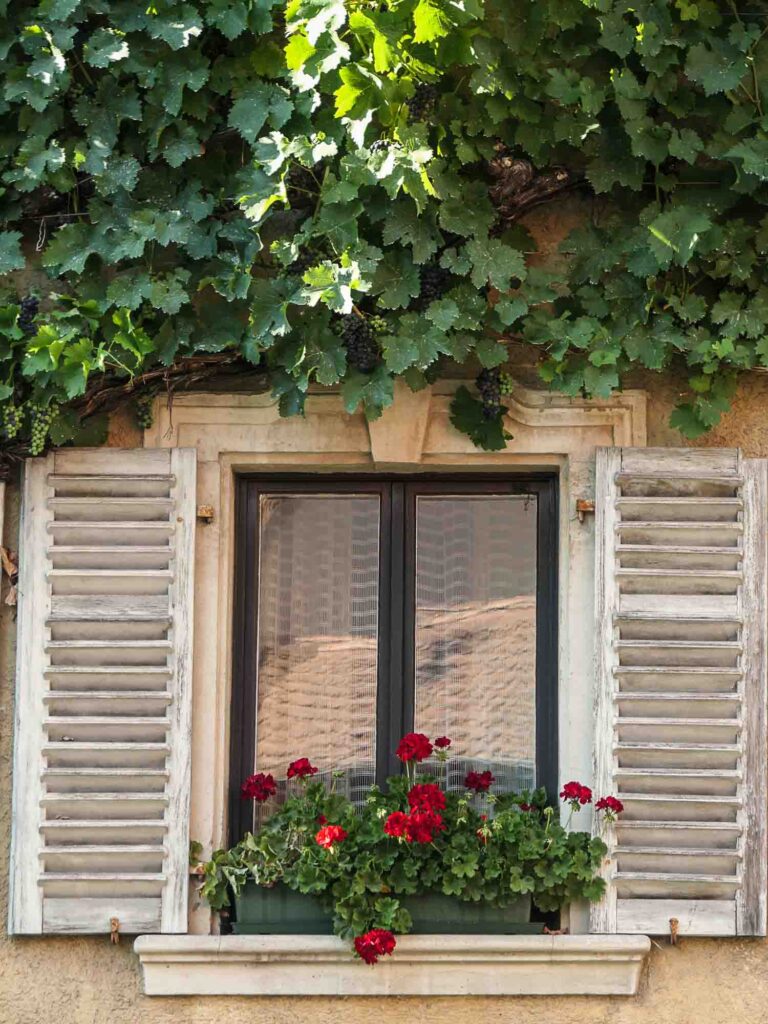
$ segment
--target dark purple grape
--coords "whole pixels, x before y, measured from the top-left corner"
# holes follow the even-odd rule
[[[287,271],[295,274],[302,275],[312,266],[322,259],[322,255],[317,249],[307,246],[300,249],[298,254],[291,264],[286,267]]]
[[[422,304],[426,305],[442,296],[451,285],[452,279],[451,273],[436,263],[428,263],[420,268],[420,293],[419,298]]]
[[[408,99],[407,104],[411,121],[423,121],[433,114],[436,108],[439,92],[436,86],[430,83],[418,83],[413,96]]]
[[[33,296],[27,296],[20,301],[20,310],[17,322],[20,329],[29,335],[37,333],[34,323],[39,307],[39,300]]]
[[[355,314],[351,314],[341,317],[341,338],[347,353],[347,361],[350,366],[364,373],[370,373],[379,362],[380,350],[376,335],[366,319]]]
[[[476,382],[483,408],[484,418],[491,419],[498,415],[501,409],[501,399],[502,389],[501,372],[498,367],[482,369],[477,377]]]

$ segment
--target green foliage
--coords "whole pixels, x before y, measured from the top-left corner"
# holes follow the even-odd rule
[[[674,423],[691,436],[709,428],[724,411],[738,371],[768,364],[768,42],[765,3],[568,0],[159,0],[148,6],[113,0],[21,0],[5,8],[1,46],[0,274],[12,274],[39,261],[53,280],[32,331],[17,326],[22,287],[10,276],[3,300],[0,403],[61,407],[51,421],[51,440],[79,440],[67,409],[100,373],[126,378],[183,356],[234,350],[269,374],[284,412],[299,412],[311,383],[341,384],[346,405],[376,417],[392,399],[395,374],[418,387],[450,360],[493,366],[505,353],[495,339],[513,332],[541,350],[542,379],[569,394],[608,395],[631,367],[688,367],[690,387]],[[498,142],[539,168],[564,166],[599,195],[593,220],[568,238],[556,283],[527,266],[520,240],[496,229],[486,170]],[[349,365],[333,323],[354,308],[366,316],[387,315],[379,365],[364,373]],[[481,445],[500,446],[504,428],[479,425],[467,395],[459,393],[452,418]],[[421,297],[421,269],[433,260],[449,273],[439,304]],[[17,437],[30,439],[33,417],[24,414]]]
[[[598,872],[607,849],[602,840],[585,832],[569,831],[559,823],[557,810],[548,807],[544,790],[488,798],[494,810],[486,820],[477,798],[467,791],[445,793],[447,805],[440,813],[446,827],[429,842],[410,842],[385,835],[383,825],[389,813],[409,810],[407,795],[412,782],[405,776],[389,778],[386,793],[373,786],[363,809],[357,809],[344,797],[327,791],[321,782],[296,783],[297,789],[255,835],[250,833],[232,849],[217,851],[206,865],[202,894],[215,910],[228,906],[232,891],[238,894],[249,881],[268,886],[280,881],[298,892],[321,896],[334,916],[334,930],[346,939],[378,927],[406,933],[411,927],[410,916],[400,900],[411,893],[439,892],[466,901],[485,901],[502,908],[527,893],[541,910],[550,911],[576,899],[598,900],[605,889]],[[349,836],[327,851],[314,840],[323,820],[344,827]],[[435,777],[423,775],[418,782],[436,782]]]
[[[466,387],[462,386],[458,389],[451,407],[451,422],[460,431],[468,435],[475,445],[486,450],[503,450],[511,436],[504,428],[502,417],[507,408],[503,407],[501,414],[490,417],[486,415],[482,402],[473,396]]]

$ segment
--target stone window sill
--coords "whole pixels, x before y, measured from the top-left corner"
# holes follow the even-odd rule
[[[349,945],[334,936],[201,936],[143,935],[134,942],[143,972],[144,992],[147,996],[202,995],[306,996],[593,995],[634,995],[638,988],[642,966],[651,946],[647,936],[558,936],[423,935],[399,937],[396,953],[370,968],[352,957]]]

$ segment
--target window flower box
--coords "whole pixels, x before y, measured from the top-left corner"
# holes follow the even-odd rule
[[[598,873],[608,848],[599,837],[565,828],[543,789],[523,794],[490,792],[495,780],[491,770],[468,770],[462,793],[444,788],[452,740],[442,735],[432,742],[422,733],[410,733],[401,740],[396,752],[406,772],[389,778],[385,791],[373,785],[361,807],[312,778],[319,770],[304,756],[289,765],[286,781],[297,788],[255,834],[249,833],[232,849],[217,851],[206,866],[203,893],[215,910],[227,906],[235,893],[238,934],[327,934],[331,929],[339,936],[353,939],[356,956],[370,965],[395,951],[397,934],[512,934],[544,930],[530,923],[531,902],[544,911],[554,910],[575,898],[600,899],[606,885]],[[244,781],[242,797],[264,805],[277,796],[277,782],[271,773],[258,772]],[[590,788],[570,781],[559,794],[573,812],[593,801]],[[623,809],[616,797],[598,799],[594,808],[611,821]],[[434,756],[438,763],[438,775],[419,775],[418,765]]]
[[[418,934],[540,934],[544,928],[542,922],[531,922],[531,898],[525,895],[503,908],[481,901],[465,901],[434,892],[407,896],[400,901],[410,914],[412,922],[410,933]],[[236,919],[231,928],[238,935],[261,934],[333,934],[332,915],[320,898],[299,893],[280,883],[270,887],[248,882],[234,898]]]

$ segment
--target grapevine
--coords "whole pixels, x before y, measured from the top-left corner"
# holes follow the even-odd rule
[[[148,415],[134,381],[213,357],[265,374],[285,414],[300,413],[313,385],[339,387],[347,407],[374,417],[392,400],[397,376],[414,387],[482,365],[476,390],[456,391],[451,421],[482,447],[504,447],[503,397],[511,387],[501,371],[510,339],[533,347],[543,384],[571,395],[606,397],[636,368],[688,377],[671,424],[691,438],[714,426],[727,409],[741,374],[768,365],[768,187],[765,113],[768,109],[768,38],[763,0],[741,9],[725,0],[649,0],[640,8],[615,0],[477,0],[470,4],[420,0],[259,0],[255,4],[200,0],[144,6],[100,0],[8,4],[2,80],[4,148],[0,160],[0,449],[42,452],[49,443],[96,443],[93,390],[133,395],[140,421]],[[564,222],[575,225],[551,261]],[[547,238],[536,215],[546,203]]]

